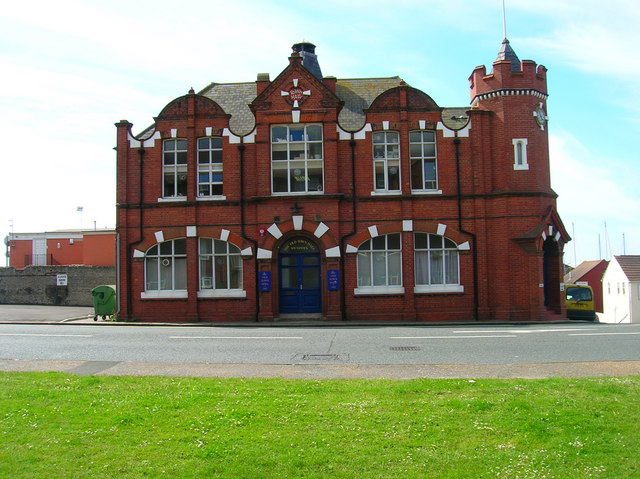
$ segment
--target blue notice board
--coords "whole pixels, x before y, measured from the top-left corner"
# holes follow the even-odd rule
[[[259,291],[262,292],[270,292],[271,290],[271,271],[260,271],[259,274]]]
[[[339,290],[340,282],[339,274],[339,270],[328,270],[327,273],[327,278],[328,290],[331,291],[335,291]]]

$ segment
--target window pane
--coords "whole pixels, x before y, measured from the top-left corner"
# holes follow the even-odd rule
[[[420,144],[410,144],[410,157],[413,158],[418,158],[422,157],[422,145]]]
[[[415,233],[415,249],[427,249],[428,245],[427,241],[428,239],[428,235],[424,233]]]
[[[308,149],[307,158],[310,159],[321,159],[322,157],[322,143],[309,143],[308,145]]]
[[[200,286],[201,289],[213,289],[213,282],[212,263],[210,257],[201,257],[200,262],[200,277],[201,281]]]
[[[159,290],[169,290],[173,289],[172,272],[172,262],[170,258],[161,258],[159,266],[159,275],[160,273],[159,282]]]
[[[378,159],[382,159],[385,158],[385,147],[381,145],[375,145],[374,148],[374,158]]]
[[[297,280],[297,268],[281,268],[280,275],[281,273],[281,283],[283,288],[290,288],[290,289],[298,287]]]
[[[375,162],[375,181],[376,189],[380,189],[382,190],[386,189],[385,178],[385,166],[384,162]]]
[[[373,252],[373,276],[374,286],[383,286],[387,285],[386,252]]]
[[[187,140],[185,139],[179,139],[181,140],[177,140],[176,145],[177,150],[187,150]]]
[[[388,285],[401,285],[401,256],[400,252],[390,252],[388,255]]]
[[[208,149],[209,147],[209,138],[202,138],[198,139],[198,149]]]
[[[388,234],[387,237],[388,244],[387,249],[392,250],[399,250],[401,249],[400,244],[400,238],[401,238],[400,234]]]
[[[358,252],[358,286],[371,286],[371,262],[370,253],[366,252]]]
[[[158,258],[146,258],[145,262],[146,270],[146,290],[158,290]]]
[[[219,240],[214,240],[214,253],[217,254],[226,254],[227,252],[227,242]]]
[[[385,137],[384,132],[376,132],[372,134],[373,142],[374,143],[384,143],[385,141]]]
[[[427,264],[428,253],[425,251],[417,251],[415,254],[415,280],[417,285],[424,285],[428,284],[428,262]]]
[[[422,177],[422,160],[418,160],[411,163],[411,183],[412,189],[418,190],[424,188]]]
[[[458,273],[458,251],[445,251],[446,267],[446,284],[456,284],[459,282]]]
[[[211,159],[212,163],[222,163],[222,150],[215,150],[211,152]]]
[[[172,245],[173,245],[171,241],[165,241],[167,242],[160,243],[160,255],[167,256],[173,255],[172,254],[173,250],[172,249]]]
[[[425,144],[424,147],[424,156],[427,157],[435,157],[435,144]]]
[[[378,236],[372,239],[373,247],[374,250],[386,250],[386,236],[382,235],[384,236]]]
[[[209,239],[201,238],[200,241],[200,254],[211,254],[212,252],[212,247],[211,240]]]
[[[175,148],[176,144],[175,140],[166,140],[164,143],[164,150],[167,151],[175,151]]]
[[[433,248],[441,248],[443,247],[442,240],[442,236],[436,235],[431,234],[430,236],[429,234],[430,243],[430,247]]]
[[[303,288],[311,288],[313,289],[321,287],[319,283],[320,280],[317,268],[304,268],[303,271]]]
[[[398,137],[398,132],[386,132],[386,139],[387,143],[395,143],[397,144],[399,142]]]
[[[387,145],[387,158],[391,158],[395,159],[399,158],[399,146],[397,145]]]
[[[187,288],[186,258],[176,258],[174,261],[174,265],[175,269],[174,273],[175,281],[175,290],[186,290]]]
[[[215,289],[228,289],[227,276],[227,257],[223,256],[214,256],[215,280]]]
[[[457,249],[457,247],[456,243],[451,240],[447,238],[444,239],[445,243],[445,248],[452,248]]]
[[[287,140],[287,128],[282,126],[272,127],[272,141],[273,143],[282,142],[286,142]]]
[[[396,160],[388,163],[388,180],[389,184],[388,186],[388,190],[400,190],[399,175],[399,166]]]
[[[273,145],[272,150],[272,160],[276,161],[281,160],[286,160],[288,159],[288,155],[287,144],[276,144],[278,145]]]
[[[290,127],[289,130],[289,138],[291,142],[300,142],[304,140],[304,128],[302,127]]]
[[[423,131],[423,136],[424,142],[435,142],[435,132],[433,131]]]
[[[214,138],[210,138],[211,146],[212,149],[221,149],[222,147],[222,138],[218,137],[212,137]]]
[[[242,260],[240,256],[230,256],[230,269],[231,267],[230,276],[230,282],[229,287],[232,289],[242,289]]]
[[[309,162],[308,173],[308,191],[323,191],[323,179],[322,175],[323,173],[322,166],[322,162]]]
[[[430,251],[430,284],[443,284],[443,256],[442,251]]]
[[[209,163],[209,152],[207,151],[199,151],[198,154],[198,163],[202,164],[206,164]]]
[[[186,164],[187,162],[187,153],[185,152],[178,152],[176,153],[177,157],[177,163],[180,164]]]
[[[174,254],[179,255],[186,255],[186,239],[178,239],[173,241],[174,243]]]
[[[175,164],[175,153],[171,152],[165,152],[163,156],[163,164],[166,165],[171,165]]]
[[[272,167],[273,167],[273,192],[288,192],[288,173],[287,164],[279,165],[274,163]]]
[[[420,131],[413,131],[409,133],[409,141],[412,143],[420,143],[422,140],[422,136]]]
[[[318,141],[322,140],[322,130],[320,125],[311,125],[307,127],[307,139],[310,141]]]

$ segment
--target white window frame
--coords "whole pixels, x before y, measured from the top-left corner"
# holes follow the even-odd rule
[[[197,139],[197,172],[198,176],[197,187],[197,200],[204,200],[211,199],[222,200],[226,199],[222,192],[214,194],[212,192],[213,188],[217,186],[222,190],[224,186],[223,167],[223,141],[222,137],[212,136],[202,137]],[[207,181],[201,181],[201,175],[207,175]],[[214,175],[220,175],[220,181],[214,181]],[[214,145],[214,141],[219,143],[219,147]],[[217,156],[219,156],[220,161],[215,161]],[[206,148],[202,143],[206,141]]]
[[[359,246],[357,254],[357,275],[358,287],[354,289],[354,294],[358,295],[375,294],[403,294],[404,292],[402,273],[402,233],[392,233],[390,234],[377,236],[364,242]],[[384,258],[385,285],[374,285],[375,269],[375,261]],[[399,263],[399,269],[397,277],[390,276],[389,272],[391,255],[397,256]],[[368,284],[362,284],[362,280],[361,261],[368,265],[369,277]],[[398,236],[398,248],[389,247],[389,238],[393,236]],[[384,248],[379,248],[375,247],[375,243],[379,243],[384,240]]]
[[[528,139],[513,139],[512,143],[514,147],[514,161],[513,170],[529,170],[529,166],[527,156],[527,149]]]
[[[199,287],[198,298],[216,298],[227,297],[246,298],[246,292],[243,288],[243,265],[242,261],[241,250],[235,245],[226,241],[210,238],[199,238],[198,242],[199,250]],[[239,286],[235,288],[230,287],[230,274],[232,270],[234,260],[239,262]],[[225,284],[218,284],[218,279],[217,269],[222,267],[225,272],[224,279]],[[204,262],[210,267],[211,276],[204,276]],[[219,249],[224,248],[224,252]],[[204,248],[205,244],[209,247]]]
[[[187,290],[186,238],[178,238],[158,243],[147,250],[144,261],[144,285],[145,289],[141,294],[141,299],[160,298],[184,298],[188,297]],[[183,262],[184,277],[180,278],[180,282],[184,284],[184,288],[176,288],[177,272],[176,264],[178,261]],[[184,241],[184,253],[176,252],[176,243]],[[154,274],[157,279],[155,288],[150,287],[151,274]],[[170,279],[170,288],[163,288],[162,283]],[[166,269],[163,273],[163,268],[170,267],[170,276],[167,277]],[[168,246],[171,251],[165,251]],[[151,262],[155,259],[155,265]],[[156,271],[151,271],[152,267]]]
[[[284,124],[272,125],[270,129],[271,161],[271,190],[273,195],[324,194],[324,138],[323,125],[316,123],[308,124]],[[279,170],[286,170],[287,186],[286,191],[276,191],[275,172]],[[310,175],[310,170],[319,168],[321,172],[318,184],[313,185]],[[308,132],[309,127],[319,128],[320,134],[320,139],[310,139]],[[295,139],[292,135],[292,130],[298,130],[303,129],[302,140]],[[295,190],[294,185],[300,179],[304,181],[304,190]],[[286,129],[286,136],[275,138],[276,132],[280,128]],[[286,157],[282,159],[274,159],[275,153]]]
[[[178,201],[182,201],[186,200],[188,183],[187,178],[187,157],[188,153],[187,146],[187,140],[183,138],[171,138],[163,141],[162,165],[162,200]],[[168,193],[165,181],[166,177],[173,177],[173,191]],[[167,147],[170,143],[174,143],[174,149],[168,151]]]
[[[414,257],[415,293],[459,293],[464,292],[464,286],[460,284],[460,259],[458,245],[450,239],[440,235],[430,233],[414,232]],[[431,271],[435,260],[442,264],[441,268],[442,282],[433,283]],[[456,281],[447,282],[448,278],[448,268],[451,257],[455,251],[455,259]],[[421,270],[418,266],[419,261],[418,256],[426,256],[422,261],[426,264]],[[441,246],[432,246],[432,239],[437,242],[436,237],[440,239]],[[425,278],[419,278],[420,271],[425,274]],[[422,246],[425,242],[422,236],[426,236],[426,247]]]
[[[402,189],[401,164],[400,135],[399,131],[391,130],[380,130],[372,133],[373,180],[374,184],[374,190],[371,194],[400,194]],[[392,189],[389,187],[392,168],[397,168],[398,187]],[[377,171],[378,168],[382,168],[383,172],[382,178],[384,185],[379,187]],[[396,141],[389,141],[390,136],[396,135]],[[375,141],[379,137],[384,136],[384,141]],[[395,154],[393,147],[397,147]]]
[[[411,183],[412,193],[441,193],[438,187],[437,140],[437,135],[435,130],[413,130],[409,132],[409,153],[411,168]],[[435,178],[433,187],[427,187],[425,177],[425,162],[434,162]],[[416,188],[413,179],[413,165],[418,162],[420,163],[421,187]],[[429,133],[433,135],[433,141],[424,141],[425,133]],[[433,155],[425,154],[425,150],[433,145]],[[412,136],[416,134],[420,134],[420,141],[412,141]],[[414,155],[413,150],[418,145],[420,149],[420,154]]]

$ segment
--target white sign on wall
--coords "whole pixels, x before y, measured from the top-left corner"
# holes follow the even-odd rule
[[[68,275],[66,274],[57,274],[57,286],[67,286],[68,282]]]

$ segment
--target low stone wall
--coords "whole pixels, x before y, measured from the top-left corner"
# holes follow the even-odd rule
[[[9,304],[61,305],[66,306],[93,306],[93,297],[90,291],[95,287],[101,285],[116,285],[116,268],[112,266],[30,266],[23,269],[17,269],[10,267],[0,268],[0,304]],[[58,285],[58,275],[66,275],[66,284]],[[64,284],[64,276],[59,281]]]

